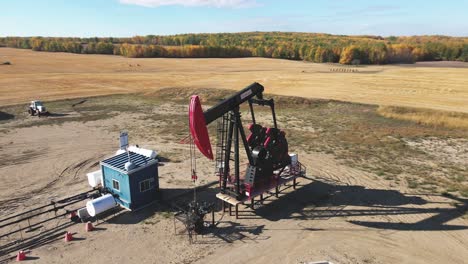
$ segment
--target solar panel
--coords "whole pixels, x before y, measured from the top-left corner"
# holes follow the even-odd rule
[[[101,162],[103,164],[107,166],[121,171],[126,172],[125,167],[125,163],[129,161],[127,152],[125,152],[105,160]],[[135,153],[130,151],[130,159],[134,166],[133,170],[140,168],[153,163],[154,159]]]

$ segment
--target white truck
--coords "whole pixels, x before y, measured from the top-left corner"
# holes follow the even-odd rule
[[[41,101],[35,100],[36,101],[31,101],[31,102],[28,109],[28,113],[32,116],[36,115],[36,113],[39,117],[42,115],[48,115],[49,113],[46,109],[46,108]]]

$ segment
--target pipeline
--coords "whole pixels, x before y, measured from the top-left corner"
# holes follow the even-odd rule
[[[0,229],[9,226],[19,223],[44,214],[52,212],[56,212],[59,210],[87,199],[92,195],[88,195],[97,190],[92,190],[68,197],[44,206],[41,206],[25,212],[0,220],[0,222],[4,222],[12,219],[29,213],[39,211],[37,210],[53,206],[53,208],[24,217],[11,222],[5,223],[7,224],[0,225]],[[30,224],[26,227],[15,230],[5,234],[0,235],[0,238],[2,238],[10,235],[33,227],[44,223],[58,218],[66,215],[70,212],[65,209],[66,212],[51,218],[47,219],[43,221],[32,224]],[[62,204],[58,207],[57,204]]]

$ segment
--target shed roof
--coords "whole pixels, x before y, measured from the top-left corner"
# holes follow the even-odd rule
[[[128,173],[141,168],[145,167],[154,163],[157,162],[156,160],[146,156],[136,153],[129,151],[130,157],[131,162],[134,164],[134,168],[129,171],[125,171],[125,163],[128,162],[128,156],[127,152],[122,153],[105,160],[101,161],[101,164],[105,165],[112,168],[116,169],[124,173],[128,174]]]

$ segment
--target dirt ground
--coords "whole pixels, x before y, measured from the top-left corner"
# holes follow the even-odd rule
[[[336,71],[350,68],[334,64],[321,64],[260,58],[222,59],[132,59],[116,56],[37,52],[17,49],[0,48],[0,61],[9,61],[13,64],[0,66],[0,105],[16,104],[35,99],[51,100],[108,94],[144,92],[150,93],[163,88],[217,88],[238,90],[256,81],[264,85],[269,93],[274,94],[339,100],[382,105],[392,105],[429,108],[441,110],[468,112],[468,63],[444,62],[420,63],[411,65],[359,66],[354,73]]]
[[[298,152],[300,161],[307,167],[307,177],[299,180],[300,186],[296,191],[288,190],[279,199],[271,198],[253,214],[250,210],[242,208],[241,219],[217,212],[218,226],[199,236],[194,244],[189,244],[180,224],[175,235],[172,211],[160,203],[133,213],[123,212],[101,220],[96,231],[86,233],[81,223],[66,229],[75,233],[76,240],[66,244],[61,238],[27,252],[33,263],[176,263],[304,263],[323,260],[339,263],[464,263],[468,257],[468,236],[467,201],[464,191],[467,185],[468,133],[464,130],[436,128],[379,117],[374,106],[325,101],[305,101],[303,106],[283,104],[298,98],[278,98],[278,120],[280,127],[285,128],[290,142],[290,152]],[[129,130],[130,143],[157,150],[161,155],[160,182],[165,200],[182,192],[191,191],[190,168],[188,145],[178,143],[188,135],[186,94],[191,91],[169,90],[155,99],[138,95],[100,97],[58,101],[47,104],[53,116],[41,118],[27,116],[22,105],[0,108],[4,117],[0,122],[0,177],[3,183],[0,187],[1,217],[39,205],[53,198],[59,198],[89,189],[85,174],[97,168],[97,162],[117,151],[119,130]],[[197,164],[201,185],[215,180],[212,163],[200,157]],[[213,186],[199,193],[202,199],[212,200],[217,190]],[[266,111],[259,111],[258,120],[266,123],[269,119]],[[61,218],[54,225],[69,221]]]

